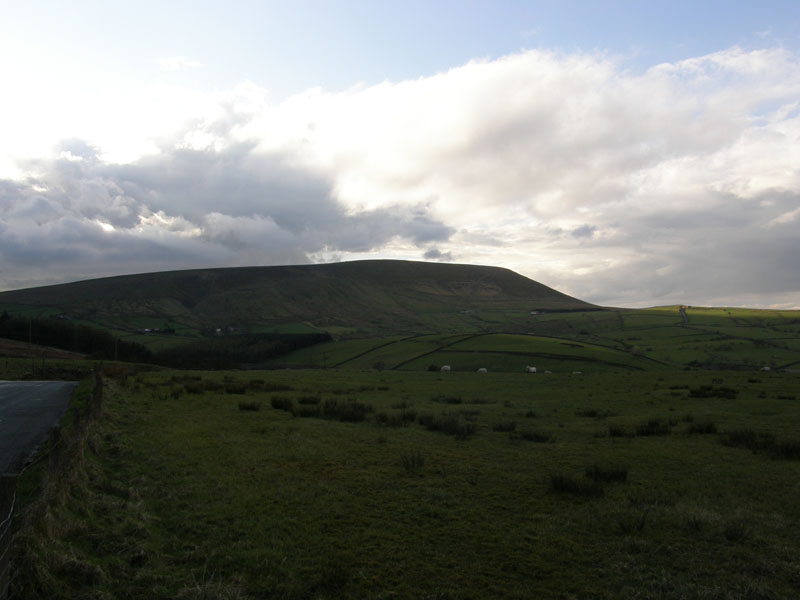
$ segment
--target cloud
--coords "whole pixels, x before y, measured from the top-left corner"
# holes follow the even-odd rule
[[[587,225],[583,225],[576,228],[571,231],[571,235],[576,238],[592,238],[597,230],[596,226]]]
[[[436,247],[432,247],[425,252],[423,256],[426,260],[434,260],[442,262],[453,262],[453,257],[450,252],[443,252]]]
[[[14,235],[4,242],[4,258],[39,246],[76,252],[103,274],[142,267],[136,253],[159,247],[164,255],[154,263],[194,266],[279,263],[374,255],[452,260],[504,266],[589,301],[620,305],[735,302],[738,296],[764,305],[800,303],[800,277],[791,254],[797,249],[800,191],[800,56],[781,49],[730,49],[633,73],[613,57],[599,53],[561,54],[536,49],[492,60],[477,60],[430,77],[328,93],[316,88],[272,105],[265,90],[248,81],[229,91],[201,97],[180,89],[165,104],[175,125],[165,130],[166,117],[157,118],[159,136],[129,137],[130,147],[155,149],[112,163],[102,138],[73,139],[60,145],[52,157],[22,163],[24,177],[0,182],[1,224]],[[115,264],[65,236],[64,222],[87,229],[87,239],[106,249],[116,240],[125,251]],[[66,278],[71,271],[42,263],[41,272]],[[175,119],[179,97],[189,108],[184,119]],[[134,104],[122,104],[117,119],[136,113]],[[9,282],[6,268],[0,275],[0,288]]]
[[[400,238],[418,246],[449,238],[453,230],[430,216],[424,206],[412,208],[388,206],[373,210],[348,213],[331,193],[331,184],[324,175],[293,166],[284,155],[255,153],[252,144],[233,144],[222,150],[194,150],[175,146],[131,164],[117,165],[103,162],[91,146],[75,139],[59,146],[56,158],[26,162],[26,181],[0,181],[0,227],[4,233],[0,253],[6,267],[0,272],[0,281],[8,288],[28,274],[32,283],[47,283],[60,279],[189,267],[309,263],[316,252],[367,252]]]
[[[159,66],[162,71],[177,71],[201,67],[202,65],[200,62],[192,60],[184,56],[180,55],[179,56],[161,57],[157,59]]]
[[[800,215],[800,207],[797,208],[784,213],[772,219],[766,223],[766,227],[772,227],[789,224],[794,222]]]

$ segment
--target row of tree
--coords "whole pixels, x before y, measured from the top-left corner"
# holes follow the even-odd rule
[[[154,353],[138,343],[121,340],[102,330],[74,323],[68,320],[49,318],[30,318],[9,315],[5,310],[0,317],[0,337],[66,350],[86,355],[93,359],[112,360],[157,364],[177,368],[206,370],[213,369],[228,369],[257,364],[289,353],[293,351],[331,340],[331,335],[324,333],[300,334],[285,334],[273,333],[215,336],[194,341]]]
[[[279,357],[300,349],[331,340],[331,336],[326,333],[292,334],[265,333],[261,334],[244,334],[217,336],[198,340],[161,351],[154,357],[157,363],[177,368],[208,370],[238,368],[257,365],[271,359]]]
[[[154,356],[149,350],[140,344],[121,340],[105,331],[73,323],[68,320],[49,318],[30,318],[9,315],[5,310],[0,317],[0,337],[61,349],[86,355],[94,359],[120,360],[134,362],[150,362]]]

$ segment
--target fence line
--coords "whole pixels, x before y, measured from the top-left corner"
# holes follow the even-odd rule
[[[87,400],[86,413],[74,412],[71,430],[75,438],[70,444],[62,434],[60,425],[54,426],[50,433],[49,446],[46,453],[41,453],[29,466],[47,458],[47,476],[57,478],[70,460],[79,452],[90,421],[95,419],[102,413],[103,381],[100,369],[94,368],[92,394]],[[0,524],[0,600],[8,600],[9,588],[12,578],[13,565],[10,559],[13,538],[12,523],[16,500],[16,487],[18,474],[3,474],[0,478],[0,516],[3,520]]]
[[[16,476],[12,475],[3,475],[0,479],[0,517],[4,518],[0,525],[0,599],[4,600],[7,598],[10,579],[10,552],[12,537],[11,528],[16,499]]]

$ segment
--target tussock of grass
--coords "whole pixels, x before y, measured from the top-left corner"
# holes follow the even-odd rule
[[[417,411],[412,409],[404,409],[399,413],[386,413],[382,412],[376,414],[374,419],[377,425],[391,427],[404,427],[416,421],[417,417]]]
[[[594,481],[588,481],[574,478],[570,476],[558,473],[550,474],[550,486],[552,490],[560,494],[567,494],[585,497],[597,498],[603,495],[603,489],[601,485]]]
[[[599,410],[595,408],[585,408],[576,410],[574,414],[577,416],[584,417],[599,419],[603,419],[611,416],[615,416],[615,413],[607,410]]]
[[[460,413],[454,414],[447,413],[437,416],[426,414],[419,415],[418,419],[418,423],[430,431],[439,432],[454,436],[459,440],[465,440],[475,434],[476,426],[474,422],[469,420],[464,414]]]
[[[184,389],[187,394],[201,394],[205,392],[205,385],[201,382],[188,382],[184,385]]]
[[[773,433],[757,432],[751,428],[744,428],[729,432],[720,441],[725,445],[731,447],[739,447],[748,449],[755,453],[764,453],[776,460],[800,460],[800,440],[789,440],[779,441]]]
[[[338,420],[344,422],[360,422],[365,420],[367,415],[373,411],[373,407],[367,404],[358,402],[352,400],[342,401],[331,399],[324,402],[322,413],[323,418]]]
[[[290,385],[280,383],[272,382],[265,382],[262,387],[263,391],[268,392],[289,391],[293,391],[294,388]]]
[[[224,389],[224,385],[222,382],[215,380],[207,380],[203,382],[204,391],[218,391]]]
[[[590,479],[599,483],[626,482],[628,475],[628,467],[620,465],[602,465],[594,464],[586,468],[585,475]]]
[[[316,405],[321,402],[321,398],[318,396],[301,396],[296,399],[299,404],[306,405]]]
[[[402,452],[400,455],[401,463],[404,469],[409,472],[416,471],[424,467],[425,460],[421,451],[417,450],[412,452]]]
[[[401,411],[400,418],[405,422],[412,423],[417,420],[418,412],[414,409],[405,409]]]
[[[479,397],[477,398],[473,398],[464,400],[464,403],[468,404],[483,405],[490,405],[498,403],[495,399]]]
[[[644,530],[651,507],[646,506],[638,510],[629,509],[616,515],[616,533],[623,535],[629,535],[639,533]]]
[[[190,374],[180,374],[171,376],[169,380],[174,383],[183,384],[188,383],[192,383],[202,381],[203,378],[202,375]]]
[[[548,443],[554,441],[553,437],[549,434],[535,431],[517,431],[519,430],[510,432],[509,437],[514,441],[524,441],[538,443]]]
[[[253,400],[247,401],[243,400],[238,402],[238,407],[240,411],[259,411],[261,407],[261,402]]]
[[[322,412],[320,407],[316,405],[300,405],[298,406],[293,406],[290,411],[293,416],[301,418],[322,418]]]
[[[742,543],[748,540],[752,534],[752,525],[745,520],[739,517],[733,517],[726,521],[724,524],[722,532],[725,539],[730,542],[735,543]]]
[[[492,426],[492,430],[498,432],[511,432],[515,430],[517,425],[515,421],[506,421],[504,422],[494,423]]]
[[[279,396],[273,396],[270,400],[271,407],[278,410],[283,410],[288,412],[292,411],[293,407],[293,401],[291,398]]]
[[[459,396],[437,395],[431,396],[431,401],[433,402],[451,404],[461,404],[464,400]]]
[[[713,398],[736,399],[738,392],[734,389],[729,387],[723,386],[714,387],[713,385],[702,385],[695,388],[691,388],[689,392],[689,397],[694,398]]]
[[[375,414],[374,419],[375,423],[380,426],[391,427],[400,427],[407,426],[408,422],[403,420],[400,415],[381,412]]]
[[[246,385],[248,391],[263,391],[265,381],[262,379],[250,379]]]
[[[624,427],[620,425],[609,425],[608,432],[609,437],[615,438],[626,437],[632,437],[635,435],[630,432]]]
[[[768,450],[774,448],[777,442],[775,436],[770,433],[759,433],[751,428],[743,428],[731,431],[721,440],[722,444],[731,447],[739,447],[748,449],[755,453],[756,452]]]
[[[800,440],[792,440],[790,441],[785,441],[779,442],[773,450],[772,454],[774,458],[789,460],[800,460]]]
[[[635,432],[636,436],[663,436],[668,435],[672,432],[669,423],[657,418],[650,418],[647,422],[643,423],[636,427]]]
[[[690,435],[705,434],[713,434],[717,433],[717,427],[713,421],[705,421],[699,422],[691,423],[687,431]]]

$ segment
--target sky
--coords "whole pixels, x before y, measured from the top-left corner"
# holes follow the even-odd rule
[[[0,1],[0,291],[111,275],[192,268],[316,263],[381,257],[503,266],[583,300],[607,306],[636,307],[674,304],[800,308],[800,3],[794,1],[576,1],[246,1]]]

